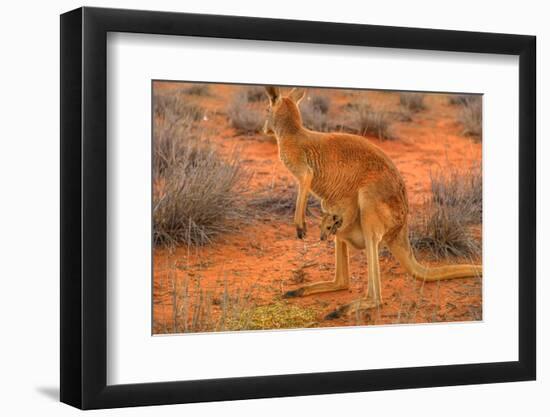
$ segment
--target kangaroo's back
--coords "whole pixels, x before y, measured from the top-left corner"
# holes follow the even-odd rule
[[[302,135],[303,139],[298,141],[304,155],[305,161],[313,173],[313,177],[311,186],[314,193],[330,202],[347,198],[366,186],[372,190],[373,198],[377,196],[384,200],[396,198],[401,201],[406,202],[406,193],[403,179],[394,164],[384,152],[365,138],[360,136],[342,133],[322,133],[305,130]]]

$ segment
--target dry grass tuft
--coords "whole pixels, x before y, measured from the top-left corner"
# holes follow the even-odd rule
[[[296,190],[292,187],[288,187],[283,189],[279,189],[271,188],[260,192],[248,200],[248,205],[250,209],[261,214],[265,214],[285,216],[289,216],[293,214],[295,209],[296,195]],[[310,194],[308,197],[307,208],[309,214],[311,208],[320,208],[320,202],[312,196]]]
[[[466,94],[451,94],[453,95],[449,95],[449,104],[454,105],[467,105],[470,101],[474,100],[474,101],[479,97],[478,95]]]
[[[318,131],[327,131],[329,128],[329,123],[328,112],[330,108],[330,100],[327,96],[319,95],[308,96],[300,103],[300,112],[304,126],[310,129]]]
[[[238,133],[245,134],[254,134],[262,131],[265,120],[265,112],[255,105],[251,105],[249,101],[248,90],[241,90],[235,94],[227,109],[227,114],[232,127],[236,129]]]
[[[431,182],[432,200],[435,204],[456,207],[463,211],[463,215],[468,223],[477,224],[482,223],[482,173],[480,165],[473,165],[469,170],[461,170],[454,168],[449,168],[444,171],[440,170],[431,174]]]
[[[329,97],[325,95],[314,95],[306,97],[306,101],[309,102],[311,107],[316,110],[324,114],[326,114],[330,111],[331,101]]]
[[[383,110],[378,110],[372,109],[370,105],[365,101],[357,104],[349,108],[349,121],[347,125],[351,130],[361,135],[372,135],[377,137],[381,140],[391,140],[396,138],[392,130],[393,119],[389,113]]]
[[[434,204],[426,207],[424,216],[419,217],[416,223],[414,223],[411,232],[411,244],[417,250],[429,252],[433,258],[438,259],[442,258],[455,257],[463,258],[479,256],[481,249],[480,243],[478,241],[470,230],[465,219],[461,217],[461,212],[454,207]]]
[[[233,152],[228,158],[222,158],[211,144],[193,137],[187,137],[178,162],[167,167],[161,180],[157,182],[157,191],[154,196],[153,208],[154,242],[158,245],[175,245],[179,244],[200,245],[207,244],[218,234],[235,230],[235,220],[244,218],[244,190],[242,186],[247,176],[240,166],[238,151]]]
[[[467,171],[452,170],[446,173],[440,172],[431,176],[432,188],[432,194],[430,199],[425,203],[424,210],[411,224],[411,243],[416,250],[427,251],[435,258],[462,257],[479,257],[481,250],[480,243],[472,230],[472,225],[480,224],[482,216],[482,177],[480,167],[476,167]]]
[[[426,109],[426,106],[424,102],[425,94],[417,93],[400,93],[399,98],[400,96],[400,106],[412,113],[418,112]]]
[[[161,330],[162,333],[185,333],[223,331],[237,331],[306,328],[316,324],[318,312],[311,308],[306,308],[279,301],[272,304],[259,306],[253,303],[255,287],[246,290],[242,290],[238,288],[234,291],[230,292],[227,280],[225,280],[223,291],[216,296],[215,291],[202,289],[199,279],[193,281],[187,277],[179,284],[175,274],[171,274],[172,316],[172,325]]]
[[[237,290],[231,294],[226,279],[222,293],[218,298],[214,291],[202,289],[200,279],[194,281],[186,276],[181,284],[172,274],[172,309],[173,315],[171,328],[164,329],[163,333],[188,333],[222,331],[229,330],[228,323],[236,323],[241,316],[243,312],[253,307],[253,294],[254,288],[246,291]]]
[[[466,103],[461,105],[458,116],[458,121],[463,126],[463,135],[471,136],[481,141],[482,133],[482,101],[480,96],[476,96],[473,98],[469,99]]]
[[[186,158],[187,147],[186,140],[188,138],[193,137],[193,121],[191,117],[177,119],[173,116],[169,116],[155,122],[153,146],[153,176],[155,180],[164,177],[170,167],[176,166],[179,162]]]
[[[235,220],[244,216],[244,188],[248,175],[240,166],[237,149],[228,158],[223,158],[212,144],[196,136],[196,117],[178,96],[170,95],[155,95],[155,106],[163,116],[155,118],[153,145],[153,176],[155,185],[153,199],[153,237],[155,245],[169,246],[179,244],[204,245],[221,232],[234,230]]]
[[[211,95],[210,86],[209,84],[204,84],[200,83],[202,84],[194,84],[185,89],[184,91],[186,94],[198,96],[209,96]]]
[[[263,102],[267,102],[267,95],[265,89],[261,86],[248,86],[250,87],[246,87],[246,97],[248,102],[252,103]]]
[[[168,118],[172,121],[180,119],[190,119],[194,121],[202,120],[206,114],[203,108],[198,105],[188,101],[184,94],[176,92],[172,92],[168,93],[155,93],[153,99],[154,115],[158,118],[163,119]]]

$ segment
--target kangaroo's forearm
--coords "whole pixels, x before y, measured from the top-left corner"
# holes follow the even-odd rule
[[[307,203],[308,196],[310,191],[311,183],[311,174],[307,173],[298,179],[298,193],[296,203],[294,219],[294,223],[297,229],[297,234],[299,238],[305,237],[306,230],[305,215]]]

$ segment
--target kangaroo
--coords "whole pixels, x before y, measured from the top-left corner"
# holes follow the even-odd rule
[[[359,248],[364,245],[363,241],[362,232],[354,236],[353,234],[355,222],[357,221],[359,211],[355,199],[346,198],[336,202],[330,202],[327,200],[321,200],[321,209],[322,213],[321,222],[321,240],[325,240],[332,235],[335,235],[337,230],[347,231],[346,235],[349,244],[354,247]]]
[[[418,263],[410,246],[408,222],[409,208],[406,188],[402,177],[389,157],[378,147],[363,137],[344,133],[325,133],[313,131],[304,127],[298,105],[305,95],[305,89],[293,89],[284,97],[278,87],[270,86],[265,88],[269,99],[268,113],[263,132],[276,136],[280,160],[296,179],[298,188],[294,219],[297,237],[303,239],[306,235],[305,214],[308,194],[312,193],[329,212],[335,207],[342,218],[342,224],[335,230],[335,275],[333,280],[313,283],[285,293],[284,297],[294,297],[347,289],[350,284],[348,258],[348,245],[366,252],[368,266],[368,284],[366,294],[328,315],[328,319],[380,306],[382,301],[379,260],[379,245],[384,242],[408,273],[421,280],[429,281],[480,276],[482,272],[481,265],[466,264],[435,267],[427,267]]]
[[[335,235],[338,229],[342,226],[343,222],[343,218],[336,214],[327,213],[323,213],[323,215],[321,219],[320,228],[321,229],[320,240],[323,241],[327,240],[330,236]]]

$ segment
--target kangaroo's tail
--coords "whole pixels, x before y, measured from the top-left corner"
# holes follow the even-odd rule
[[[459,278],[474,277],[482,276],[482,269],[481,265],[469,264],[451,265],[435,267],[427,267],[419,263],[415,257],[410,244],[407,225],[405,225],[398,234],[388,245],[392,253],[406,270],[417,279],[428,281],[434,281]]]

